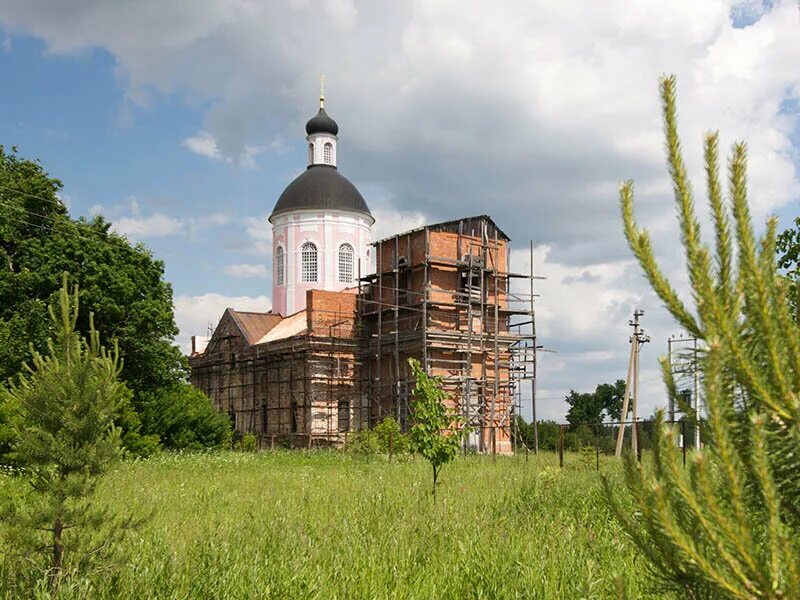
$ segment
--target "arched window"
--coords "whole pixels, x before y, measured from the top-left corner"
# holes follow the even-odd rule
[[[324,146],[324,153],[323,158],[325,164],[332,164],[332,153],[333,147],[331,143],[327,142]]]
[[[312,242],[305,242],[301,248],[301,260],[302,282],[317,282],[318,271],[317,256],[317,247]]]
[[[353,279],[354,253],[353,247],[349,243],[344,243],[339,247],[338,262],[338,281],[342,283],[352,283]]]
[[[314,162],[314,148],[313,144],[310,143],[308,147],[308,160],[309,164],[313,164]]]
[[[285,285],[285,252],[282,246],[278,246],[275,251],[274,264],[276,283],[279,286]]]
[[[350,427],[350,403],[345,400],[340,400],[338,403],[338,432],[345,432],[349,431]]]

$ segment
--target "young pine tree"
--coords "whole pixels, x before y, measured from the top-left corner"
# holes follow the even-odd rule
[[[416,359],[409,357],[408,362],[416,379],[416,383],[413,392],[414,399],[412,403],[413,423],[410,433],[411,444],[414,451],[422,455],[431,464],[433,473],[433,497],[435,502],[439,474],[442,467],[456,458],[465,430],[461,418],[447,409],[444,402],[447,397],[438,379],[427,374]]]
[[[724,199],[719,177],[717,133],[705,136],[705,171],[715,242],[713,250],[701,241],[700,228],[677,134],[675,78],[669,76],[660,82],[669,169],[672,179],[694,308],[690,309],[665,277],[655,261],[649,235],[636,224],[633,211],[633,183],[623,183],[620,194],[626,237],[648,280],[678,323],[708,346],[701,363],[708,435],[704,449],[694,454],[686,470],[682,468],[675,432],[663,424],[659,429],[651,466],[640,467],[629,455],[625,463],[625,481],[630,496],[624,500],[613,494],[606,480],[606,491],[620,521],[647,560],[652,573],[661,587],[690,598],[800,598],[800,554],[797,549],[800,530],[800,328],[792,316],[786,290],[778,275],[775,256],[776,220],[769,220],[764,235],[757,240],[752,227],[747,197],[745,144],[735,144],[728,165],[728,198]],[[668,365],[661,362],[668,392],[681,402]]]
[[[99,480],[121,453],[119,430],[114,427],[113,420],[119,404],[127,398],[127,389],[118,380],[120,368],[116,347],[110,351],[101,346],[98,333],[92,324],[89,339],[84,339],[75,329],[78,312],[78,294],[77,285],[70,298],[65,274],[57,313],[51,308],[50,313],[56,327],[55,338],[49,342],[46,355],[33,352],[31,363],[6,392],[19,411],[16,427],[15,460],[23,469],[29,481],[29,489],[22,499],[5,506],[2,513],[11,548],[25,558],[28,565],[46,565],[51,592],[56,592],[62,572],[68,567],[78,568],[86,558],[99,556],[131,521],[116,518],[94,505],[92,497]]]

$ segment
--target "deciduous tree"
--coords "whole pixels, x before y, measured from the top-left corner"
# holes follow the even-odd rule
[[[113,231],[110,224],[99,216],[89,221],[71,219],[59,197],[62,182],[49,176],[39,163],[19,157],[14,149],[7,153],[0,145],[0,385],[21,370],[31,344],[38,352],[43,352],[54,327],[48,316],[48,307],[57,303],[62,272],[68,271],[80,285],[80,308],[75,327],[86,335],[90,331],[89,314],[94,314],[94,325],[103,332],[106,341],[115,339],[123,364],[120,378],[133,393],[132,402],[116,417],[126,449],[138,454],[147,454],[157,447],[162,430],[149,428],[157,420],[144,417],[145,409],[157,399],[170,396],[180,401],[169,407],[170,433],[160,441],[169,448],[173,442],[186,442],[190,436],[171,434],[178,428],[185,430],[198,422],[198,411],[210,415],[208,423],[218,421],[209,400],[200,408],[196,395],[175,393],[186,385],[186,360],[172,340],[178,331],[175,323],[171,286],[164,278],[164,265],[142,244],[135,244]],[[11,440],[7,434],[14,407],[0,405],[0,457],[7,454]],[[180,416],[174,406],[184,407],[188,412]],[[198,441],[206,434],[198,432]]]
[[[625,389],[625,380],[618,380],[613,384],[599,384],[593,393],[580,393],[573,390],[566,396],[565,401],[570,407],[566,417],[571,424],[587,423],[592,424],[599,424],[605,419],[616,421],[620,420]]]
[[[792,311],[795,321],[800,322],[800,217],[795,217],[793,227],[788,228],[777,236],[776,248],[778,255],[778,267],[782,269],[785,275],[785,284],[789,287],[788,294],[792,307]]]
[[[68,272],[79,282],[81,307],[76,326],[84,335],[89,333],[89,313],[94,313],[95,325],[108,340],[115,338],[125,365],[120,377],[136,395],[168,386],[185,377],[185,360],[173,342],[177,329],[174,317],[171,285],[164,280],[164,266],[143,244],[134,244],[112,230],[110,223],[99,216],[89,221],[71,219],[59,195],[61,181],[50,177],[39,163],[20,158],[13,149],[8,153],[0,146],[0,382],[17,373],[28,355],[29,343],[42,352],[54,330],[48,316],[48,306],[57,300],[63,272]]]
[[[413,392],[414,399],[412,404],[413,418],[413,425],[410,432],[411,443],[414,451],[422,455],[431,464],[433,477],[433,496],[435,502],[438,479],[441,468],[455,458],[466,430],[460,416],[446,408],[445,401],[447,397],[439,379],[428,375],[416,359],[409,357],[408,361],[416,380]]]

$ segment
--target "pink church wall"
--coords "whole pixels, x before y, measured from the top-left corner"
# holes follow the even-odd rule
[[[362,274],[370,271],[369,252],[371,220],[361,214],[336,211],[321,213],[309,211],[297,211],[280,216],[273,225],[273,258],[278,247],[283,247],[285,252],[285,285],[277,285],[276,267],[273,263],[273,311],[285,316],[306,308],[306,291],[313,289],[337,291],[357,284],[359,259],[362,264]],[[306,242],[313,242],[317,248],[317,282],[303,282],[301,247]],[[353,267],[353,281],[349,283],[338,281],[338,259],[339,247],[344,243],[349,243],[354,248]]]

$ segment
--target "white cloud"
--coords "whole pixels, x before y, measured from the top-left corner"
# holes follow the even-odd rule
[[[107,208],[100,204],[96,204],[90,207],[89,212],[91,216],[102,214],[111,220],[113,230],[134,240],[139,240],[180,235],[185,235],[192,239],[197,239],[199,234],[209,229],[223,226],[231,222],[231,216],[221,213],[213,213],[205,215],[182,217],[176,217],[157,212],[144,216],[140,204],[135,196],[130,196],[126,201]]]
[[[147,217],[142,218],[134,217],[125,217],[115,220],[111,226],[114,230],[135,240],[170,236],[184,231],[184,224],[183,220],[175,218],[159,213],[155,213]]]
[[[642,380],[649,380],[644,406],[654,406],[661,397],[654,358],[662,353],[672,323],[645,284],[622,238],[616,190],[620,179],[635,179],[639,221],[652,230],[657,254],[673,277],[684,283],[669,182],[664,167],[656,78],[663,73],[678,74],[680,127],[694,189],[703,197],[701,136],[706,129],[720,129],[722,151],[736,139],[747,139],[750,155],[749,185],[755,220],[800,198],[796,145],[797,109],[785,110],[800,101],[800,41],[796,2],[661,0],[602,3],[524,1],[487,4],[479,0],[446,0],[414,3],[293,0],[286,4],[198,1],[194,3],[72,3],[2,0],[2,24],[44,38],[50,53],[70,53],[98,46],[114,56],[127,101],[141,105],[177,92],[208,105],[198,133],[183,140],[188,149],[212,160],[252,166],[259,151],[274,153],[304,145],[302,125],[314,111],[318,72],[325,72],[329,113],[340,123],[339,167],[359,187],[376,215],[375,239],[434,220],[488,212],[523,248],[530,237],[538,243],[539,271],[550,278],[541,284],[538,318],[541,342],[560,353],[542,355],[540,395],[557,397],[572,387],[584,389],[624,375],[630,310],[643,306],[654,343],[644,349]],[[271,229],[263,217],[245,221],[249,249],[269,268]],[[515,252],[515,264],[526,259]]]
[[[272,249],[272,227],[266,218],[248,217],[244,221],[246,233],[249,239],[247,250],[250,253],[271,257]]]
[[[267,278],[269,273],[264,264],[248,264],[234,264],[226,266],[224,270],[226,274],[232,277],[243,278]]]
[[[191,151],[197,154],[208,158],[219,159],[221,158],[216,142],[212,136],[205,132],[200,132],[199,135],[188,137],[183,140],[182,144]]]
[[[404,232],[421,226],[427,222],[432,222],[420,211],[416,210],[407,212],[396,209],[388,203],[381,203],[371,207],[371,211],[376,221],[373,227],[372,236],[373,240],[379,240],[389,236]]]
[[[13,45],[12,40],[9,36],[4,36],[2,42],[0,45],[0,50],[4,53],[11,53],[13,49]]]
[[[182,142],[182,145],[196,154],[216,160],[237,164],[244,167],[252,168],[256,166],[255,157],[262,152],[260,148],[246,143],[236,156],[224,156],[220,151],[214,137],[207,132],[201,131],[198,135],[185,138]],[[277,151],[280,151],[280,143],[277,138],[269,146]]]
[[[537,246],[534,251],[535,274],[546,278],[535,282],[535,292],[541,295],[535,301],[538,343],[545,345],[545,351],[539,353],[538,417],[563,420],[567,407],[563,400],[570,390],[592,391],[598,383],[611,383],[626,376],[630,332],[629,321],[635,308],[645,309],[642,325],[653,341],[642,349],[640,384],[640,417],[649,417],[657,406],[665,406],[666,398],[656,359],[666,353],[666,339],[679,330],[643,278],[637,263],[632,259],[575,266],[560,263],[552,258],[549,246]],[[530,268],[530,251],[519,249],[511,252],[511,267],[514,272],[528,273]],[[668,271],[668,275],[680,294],[687,296],[687,284],[680,272]],[[527,281],[517,280],[512,283],[518,291],[527,293]],[[523,394],[527,411],[530,391],[523,385]]]
[[[176,296],[174,301],[176,321],[180,332],[176,341],[187,354],[191,349],[191,335],[197,335],[206,336],[211,328],[215,327],[226,308],[232,308],[238,310],[260,312],[267,312],[271,307],[271,302],[268,296],[229,296],[216,293],[207,293],[202,295],[194,296],[182,295]]]

